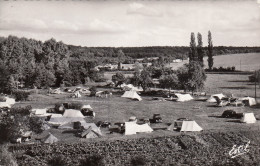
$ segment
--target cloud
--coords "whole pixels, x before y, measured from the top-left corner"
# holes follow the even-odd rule
[[[62,34],[81,34],[102,33],[122,33],[127,31],[127,28],[115,21],[104,21],[97,19],[95,19],[87,23],[77,22],[70,22],[62,20],[55,20],[47,22],[47,21],[36,19],[25,19],[21,20],[17,19],[0,19],[0,30],[14,30],[28,32],[46,33],[46,32],[50,33],[51,32]]]
[[[135,3],[130,4],[127,10],[127,14],[136,14],[146,16],[155,17],[159,17],[163,15],[164,14],[155,9],[151,7],[145,6],[143,4],[134,2]]]

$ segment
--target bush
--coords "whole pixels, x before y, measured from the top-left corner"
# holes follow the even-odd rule
[[[19,114],[23,116],[31,115],[30,114],[30,112],[32,109],[31,105],[28,105],[24,107],[14,107],[10,109],[10,113],[11,115],[15,115]]]
[[[146,165],[146,159],[144,157],[140,156],[135,156],[137,157],[132,158],[131,163],[131,165],[136,166],[141,166]]]
[[[53,158],[48,161],[48,165],[51,166],[66,166],[67,164],[65,157],[62,155],[57,155],[59,156],[54,156]]]
[[[17,91],[13,91],[12,93],[16,100],[17,101],[23,101],[27,100],[29,95],[30,95],[30,92],[25,91],[21,90],[15,90]]]
[[[43,122],[44,122],[41,118],[37,117],[30,117],[29,122],[30,130],[38,134],[43,132],[42,125],[43,127]]]
[[[95,96],[97,91],[96,87],[94,86],[93,86],[89,89],[91,93],[90,96]]]
[[[17,162],[16,161],[11,152],[9,152],[7,146],[1,146],[0,149],[0,165],[11,166],[18,166]]]
[[[4,96],[0,96],[0,102],[6,102],[6,98]]]
[[[105,166],[103,157],[98,155],[95,155],[87,157],[86,158],[81,160],[79,166]]]

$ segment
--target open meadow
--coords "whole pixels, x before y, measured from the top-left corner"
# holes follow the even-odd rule
[[[143,96],[141,93],[142,101],[134,101],[130,99],[121,98],[122,92],[115,91],[115,93],[109,98],[90,97],[86,96],[79,98],[70,98],[70,93],[58,94],[40,94],[43,92],[38,92],[38,94],[32,94],[29,98],[31,101],[17,103],[16,106],[21,105],[32,105],[33,108],[49,108],[54,107],[55,103],[74,102],[80,102],[84,104],[90,104],[96,114],[95,120],[89,119],[88,122],[108,121],[112,123],[129,121],[128,120],[130,116],[135,116],[138,118],[145,118],[143,117],[152,118],[153,113],[160,113],[164,122],[160,124],[152,124],[152,127],[158,131],[148,134],[140,134],[141,137],[160,136],[164,135],[181,134],[177,132],[161,130],[156,129],[165,128],[176,119],[185,117],[194,120],[203,128],[205,132],[212,131],[218,131],[229,130],[234,131],[239,130],[260,129],[260,122],[253,124],[246,124],[238,123],[234,120],[218,118],[225,110],[231,109],[241,113],[244,112],[253,112],[256,116],[260,118],[259,108],[241,107],[214,107],[215,103],[210,103],[203,101],[197,101],[195,96],[195,100],[186,102],[160,101],[152,100],[152,96]],[[232,94],[237,97],[250,96],[254,97],[254,84],[248,82],[248,75],[213,74],[208,74],[205,89],[208,98],[211,94],[218,93],[222,93],[226,95],[230,95]],[[52,130],[59,133],[58,138],[64,141],[69,140],[75,140],[75,139],[72,133],[68,133],[68,137],[64,136],[65,134],[58,130],[54,129]],[[117,133],[111,133],[106,129],[102,129],[103,135],[105,138],[118,137],[126,137]],[[259,86],[257,86],[257,95],[259,101],[260,93]],[[105,88],[100,88],[97,90],[110,90]],[[140,137],[138,135],[133,137]]]

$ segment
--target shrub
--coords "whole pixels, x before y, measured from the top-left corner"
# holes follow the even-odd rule
[[[105,166],[103,157],[99,155],[91,155],[93,156],[85,157],[87,158],[81,160],[79,166]]]
[[[6,98],[4,96],[0,96],[0,102],[6,102]]]
[[[11,152],[9,152],[7,146],[1,146],[0,149],[0,165],[11,166],[18,166],[17,162],[16,161]]]
[[[11,115],[15,115],[19,114],[23,116],[31,115],[30,114],[30,112],[32,108],[31,105],[28,105],[24,107],[14,107],[10,109],[10,113]]]
[[[59,156],[54,156],[53,158],[48,161],[48,165],[51,166],[66,166],[67,164],[65,157],[62,155],[57,155]]]
[[[95,96],[97,91],[96,87],[94,86],[93,86],[89,89],[91,93],[90,96]]]
[[[31,130],[36,133],[38,134],[42,132],[44,130],[42,128],[43,124],[43,120],[41,118],[37,117],[30,117],[29,121],[29,125],[30,129]]]
[[[136,166],[141,166],[146,165],[146,161],[147,162],[145,158],[141,156],[137,156],[131,159],[131,165]]]
[[[18,101],[23,101],[27,100],[29,95],[30,95],[30,92],[25,91],[21,90],[15,90],[17,91],[13,91],[12,93],[14,96],[17,102]]]

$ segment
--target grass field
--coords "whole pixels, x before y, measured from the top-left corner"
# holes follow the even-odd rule
[[[252,130],[250,129],[260,130],[260,122],[253,124],[243,124],[233,120],[214,117],[216,116],[220,116],[224,110],[232,109],[238,112],[253,112],[256,116],[260,118],[259,109],[246,107],[214,107],[215,104],[199,101],[178,102],[168,101],[153,101],[151,96],[142,96],[143,100],[139,102],[120,97],[123,92],[114,94],[111,98],[104,99],[106,98],[91,97],[85,96],[78,99],[69,98],[69,94],[65,93],[60,95],[56,94],[52,94],[48,95],[44,94],[33,94],[29,97],[31,101],[21,102],[16,105],[32,105],[33,108],[40,108],[53,107],[55,103],[60,102],[76,101],[86,104],[90,104],[96,113],[96,118],[93,120],[86,120],[90,122],[107,121],[114,123],[128,121],[130,116],[135,116],[138,118],[146,117],[151,118],[154,113],[160,113],[164,122],[161,124],[152,124],[152,128],[165,128],[176,119],[184,117],[195,120],[204,130],[209,132],[216,131],[229,131]],[[233,94],[236,96],[243,96],[247,95],[252,96],[254,95],[254,85],[248,82],[248,75],[242,75],[208,74],[206,84],[205,90],[208,95],[216,93]],[[64,133],[64,131],[55,129],[50,129],[56,134],[58,138],[64,141],[74,141],[80,138],[75,138],[72,133]],[[162,130],[158,130],[150,134],[142,134],[134,136],[127,136],[130,137],[153,137],[165,135],[177,135],[181,133],[177,132],[173,132]],[[104,135],[103,139],[115,137],[127,137],[117,133],[112,134],[106,129],[102,129],[103,135]],[[260,90],[257,86],[257,95],[259,101],[260,94]]]

